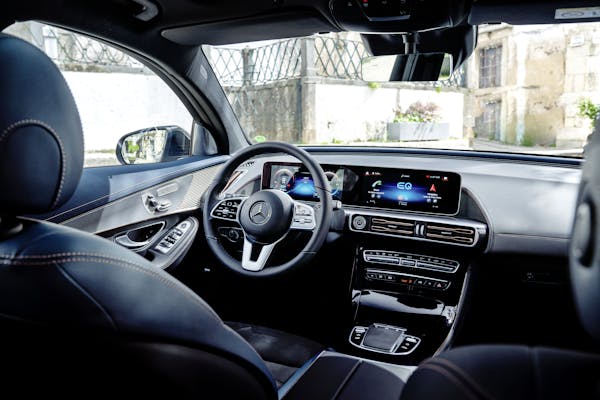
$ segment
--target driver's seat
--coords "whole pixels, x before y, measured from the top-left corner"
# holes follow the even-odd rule
[[[0,38],[0,57],[2,61],[0,92],[3,104],[0,113],[0,324],[2,364],[2,388],[4,393],[14,392],[23,397],[58,395],[63,398],[97,396],[166,396],[170,398],[277,399],[276,384],[264,361],[250,344],[225,324],[202,299],[167,273],[152,266],[143,258],[102,238],[58,225],[18,217],[24,215],[49,212],[63,204],[71,197],[81,176],[84,150],[81,124],[74,100],[59,70],[39,49],[19,39],[2,34]]]

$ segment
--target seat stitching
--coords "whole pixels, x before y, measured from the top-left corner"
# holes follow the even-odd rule
[[[531,349],[529,351],[534,371],[534,389],[536,394],[536,398],[541,399],[542,397],[542,392],[541,388],[542,388],[541,382],[542,382],[541,372],[539,366],[539,355],[537,349]]]
[[[110,259],[110,258],[98,256],[94,258],[88,257],[68,258],[56,259],[45,261],[31,261],[9,260],[0,260],[0,265],[40,266],[49,265],[53,265],[57,263],[93,262],[95,262],[110,265],[115,265],[131,269],[145,273],[145,274],[157,279],[166,285],[175,289],[179,292],[195,302],[210,310],[212,315],[218,319],[217,315],[200,299],[180,286],[181,285],[176,282],[171,281],[141,266],[125,261],[119,261]]]
[[[445,378],[466,394],[469,399],[478,400],[479,398],[475,392],[470,388],[465,385],[450,371],[446,370],[443,366],[434,365],[430,364],[423,364],[419,366],[419,370],[428,369],[439,374]]]
[[[49,259],[62,257],[81,256],[97,257],[102,258],[124,262],[136,265],[135,263],[130,261],[123,258],[108,256],[104,254],[100,253],[84,252],[64,252],[62,253],[43,254],[37,255],[14,255],[0,254],[0,259],[7,259],[11,260],[22,259]]]
[[[468,373],[449,360],[441,358],[434,358],[429,360],[430,363],[438,364],[442,367],[444,367],[450,372],[454,373],[465,381],[472,386],[472,390],[478,393],[481,397],[489,399],[493,399],[493,396],[489,395]]]
[[[66,159],[63,142],[60,137],[52,127],[44,122],[36,119],[23,119],[13,123],[4,130],[0,136],[0,143],[14,130],[22,126],[31,125],[38,125],[42,127],[52,134],[52,135],[58,143],[61,155],[61,175],[58,190],[55,196],[55,199],[52,205],[52,210],[56,207],[62,194],[66,173]]]
[[[57,264],[55,266],[72,285],[93,302],[98,308],[105,316],[108,320],[113,328],[113,330],[118,331],[118,329],[115,322],[111,316],[102,304],[88,291],[72,276],[63,268]]]

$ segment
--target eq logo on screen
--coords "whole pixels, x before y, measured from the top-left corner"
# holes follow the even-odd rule
[[[409,191],[412,190],[413,186],[412,183],[408,182],[398,182],[397,184],[397,188],[400,190],[405,190]]]

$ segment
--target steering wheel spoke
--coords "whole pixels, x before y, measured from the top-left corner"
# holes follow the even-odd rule
[[[228,221],[234,221],[239,223],[239,214],[243,201],[244,203],[245,198],[239,197],[231,198],[224,199],[218,202],[213,208],[210,215],[211,219],[216,219]]]
[[[255,272],[263,270],[276,244],[276,243],[261,245],[263,244],[254,243],[245,238],[244,239],[242,258],[242,268],[248,271]]]
[[[292,222],[290,229],[295,230],[313,231],[316,227],[315,210],[310,206],[306,204],[296,201],[294,201],[293,217]]]

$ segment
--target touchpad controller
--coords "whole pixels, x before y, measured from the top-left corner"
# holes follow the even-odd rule
[[[363,346],[385,352],[394,353],[404,338],[405,329],[379,324],[373,324],[368,329],[363,340]]]

